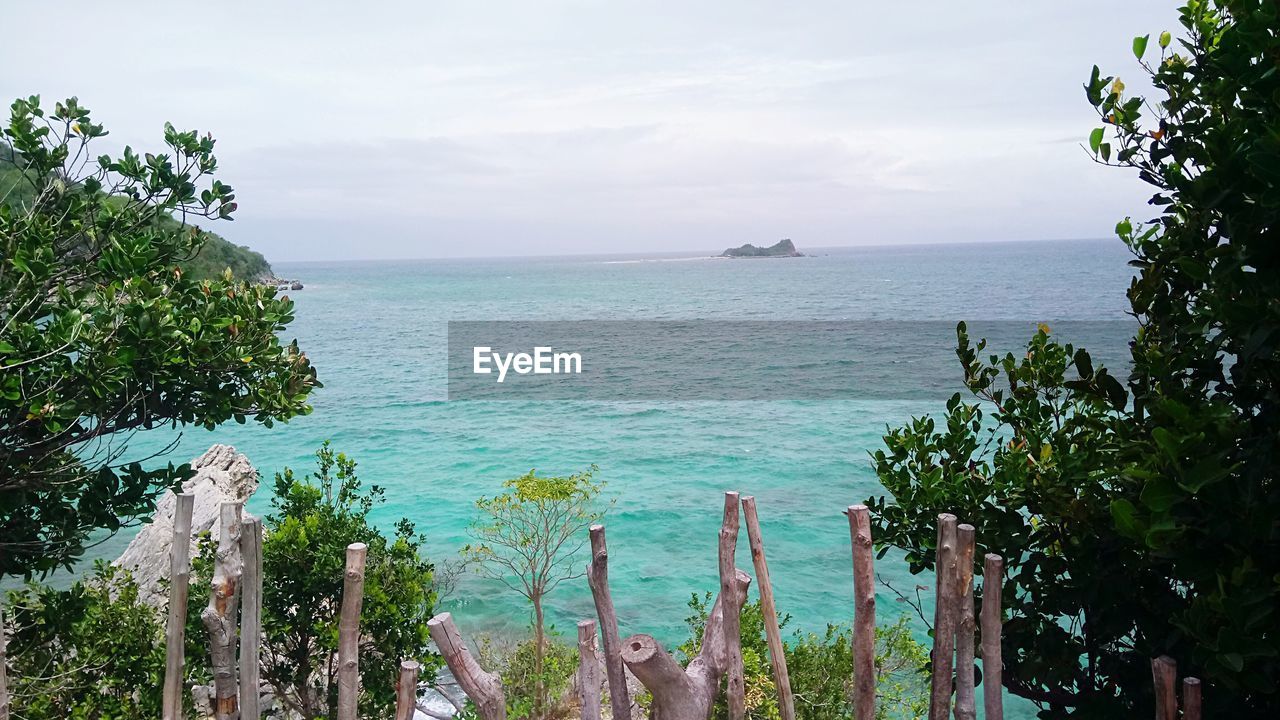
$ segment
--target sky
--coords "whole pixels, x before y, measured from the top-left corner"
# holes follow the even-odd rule
[[[215,135],[221,180],[235,186],[240,207],[235,222],[208,227],[277,261],[705,251],[790,237],[801,247],[1108,237],[1122,216],[1149,217],[1148,191],[1132,172],[1094,165],[1080,145],[1098,121],[1081,88],[1093,64],[1124,79],[1131,92],[1143,87],[1130,48],[1133,36],[1176,29],[1175,3],[1149,0],[914,2],[708,0],[688,3],[592,1],[143,2],[13,4],[1,12],[0,100],[40,93],[47,103],[75,94],[111,132],[103,147],[157,150],[164,121]]]

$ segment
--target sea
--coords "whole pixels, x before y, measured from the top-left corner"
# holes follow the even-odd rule
[[[931,344],[943,357],[952,352],[956,322],[994,323],[1030,338],[1038,324],[1127,322],[1128,251],[1115,239],[807,249],[805,258],[717,259],[703,253],[348,262],[277,263],[276,275],[300,280],[306,288],[288,293],[296,302],[296,319],[284,333],[310,356],[325,386],[313,395],[314,413],[271,428],[230,424],[213,431],[186,429],[168,459],[185,462],[215,443],[230,443],[249,457],[263,475],[263,486],[247,505],[250,513],[270,514],[270,478],[286,466],[305,473],[322,441],[357,460],[360,480],[386,488],[386,501],[372,513],[380,527],[408,517],[426,537],[426,552],[441,565],[466,545],[478,498],[501,492],[503,482],[528,472],[568,474],[596,466],[611,505],[606,514],[611,586],[623,635],[645,631],[672,645],[688,637],[689,599],[717,588],[717,535],[727,489],[755,496],[778,609],[791,617],[789,629],[821,632],[828,623],[850,624],[854,607],[847,506],[883,495],[870,459],[888,428],[943,410],[944,396],[919,392],[908,341],[925,328],[946,327]],[[855,351],[858,365],[882,370],[850,381],[875,384],[864,395],[774,394],[762,399],[720,400],[682,394],[548,399],[450,400],[447,354],[449,321],[565,321],[858,322],[865,339]],[[465,573],[444,603],[466,633],[517,633],[531,623],[527,602],[499,582]],[[878,614],[883,623],[915,612],[898,597],[933,579],[910,574],[899,552],[878,559]],[[550,620],[567,638],[594,611],[585,578],[574,577],[557,586],[547,601]],[[173,440],[168,430],[137,438],[138,453]],[[737,564],[752,573],[744,532]],[[950,354],[956,391],[962,389],[960,364]],[[127,535],[99,549],[104,556],[116,553]],[[579,575],[587,556],[579,554],[572,567]]]

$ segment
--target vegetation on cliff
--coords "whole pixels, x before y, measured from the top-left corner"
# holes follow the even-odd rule
[[[798,251],[791,239],[783,239],[771,246],[762,247],[751,244],[745,244],[736,248],[729,248],[722,253],[721,257],[745,258],[764,257],[800,257],[804,255]]]

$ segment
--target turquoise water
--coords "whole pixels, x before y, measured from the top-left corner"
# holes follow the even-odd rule
[[[1129,274],[1126,251],[1115,240],[819,250],[804,259],[729,261],[691,258],[587,257],[277,265],[278,275],[301,278],[307,288],[295,293],[298,319],[290,329],[317,366],[325,388],[314,395],[315,414],[269,430],[255,426],[187,431],[176,456],[193,457],[213,442],[227,442],[246,452],[267,478],[282,466],[308,468],[315,448],[326,439],[359,461],[362,480],[387,487],[389,502],[376,512],[380,524],[408,516],[426,533],[433,558],[451,557],[463,543],[476,497],[496,492],[503,481],[531,469],[564,474],[596,463],[617,503],[606,521],[611,552],[610,576],[624,634],[648,631],[669,642],[682,639],[688,596],[716,587],[716,539],[724,489],[756,495],[778,603],[798,628],[813,629],[852,618],[852,586],[846,506],[880,493],[867,453],[877,448],[885,426],[939,408],[935,401],[889,400],[590,403],[444,402],[447,320],[708,319],[853,320],[911,321],[977,319],[1025,322],[1029,335],[1038,321],[1123,319]],[[515,628],[528,624],[528,613],[518,598],[493,581],[468,576],[449,605],[466,630]],[[564,584],[549,601],[551,619],[566,631],[592,611],[585,579]],[[892,553],[876,565],[883,579],[909,590],[915,581]],[[891,321],[882,342],[866,347],[866,362],[898,364]],[[907,610],[886,590],[879,595],[881,615],[892,617]],[[249,504],[254,512],[265,512],[268,498],[264,491]],[[906,370],[894,380],[909,389],[913,377]],[[739,565],[750,568],[744,540]]]

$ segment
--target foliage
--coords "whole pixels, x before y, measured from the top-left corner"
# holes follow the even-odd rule
[[[501,582],[530,601],[534,617],[534,678],[537,683],[544,676],[545,616],[543,603],[546,595],[565,580],[582,577],[585,565],[575,561],[586,541],[588,527],[603,518],[604,512],[594,509],[605,484],[594,480],[595,465],[586,471],[562,477],[541,477],[534,471],[504,483],[505,493],[476,501],[478,516],[468,530],[476,542],[463,547],[462,555],[483,574]],[[548,687],[539,683],[535,696],[534,717],[540,717],[546,704]]]
[[[142,719],[159,717],[165,660],[162,622],[154,610],[139,600],[137,586],[126,571],[99,561],[90,577],[63,591],[33,584],[8,594],[6,622],[10,629],[9,660],[14,716],[32,720]]]
[[[536,718],[538,691],[543,688],[548,699],[541,716],[548,718],[572,718],[571,708],[576,699],[570,691],[573,677],[578,665],[577,646],[563,641],[553,628],[549,628],[545,640],[545,653],[542,662],[543,668],[538,670],[537,642],[535,638],[527,638],[514,643],[504,642],[487,637],[480,640],[478,650],[480,664],[488,670],[499,674],[506,699],[508,716],[514,718]]]
[[[797,716],[809,720],[850,720],[854,719],[852,635],[848,628],[829,624],[823,635],[795,632],[785,647],[788,670]],[[893,624],[876,628],[877,720],[923,718],[928,710],[928,676],[922,672],[928,660],[928,650],[913,638],[905,616]],[[747,716],[751,720],[775,720],[780,717],[764,625],[764,615],[760,604],[758,600],[742,607],[741,634]],[[693,596],[688,604],[693,614],[686,619],[692,636],[677,648],[677,656],[686,664],[697,655],[712,602],[711,593],[701,597]],[[713,720],[727,718],[727,707],[722,693],[713,711]],[[779,615],[779,627],[785,629],[790,620],[790,615]]]
[[[423,539],[407,519],[396,522],[394,535],[388,538],[370,523],[369,513],[383,501],[384,490],[376,485],[362,490],[353,459],[331,450],[327,441],[317,452],[317,472],[308,478],[297,478],[289,468],[276,475],[271,513],[266,517],[263,550],[263,678],[288,708],[306,718],[332,717],[336,709],[338,629],[347,545],[359,542],[368,545],[360,628],[361,716],[389,715],[394,705],[394,687],[401,659],[414,659],[421,663],[423,677],[431,677],[442,662],[428,650],[429,634],[427,623],[433,613],[432,565],[420,555]],[[197,617],[208,595],[211,565],[211,545],[196,568],[200,577],[193,589],[187,636],[208,637]]]
[[[1005,593],[1005,681],[1011,691],[1041,703],[1044,716],[1130,717],[1150,713],[1150,657],[1169,653],[1181,671],[1212,683],[1215,712],[1255,717],[1280,713],[1280,503],[1277,456],[1280,433],[1280,248],[1280,136],[1276,133],[1280,88],[1280,7],[1273,1],[1191,0],[1180,11],[1185,36],[1159,35],[1159,56],[1149,61],[1150,37],[1136,38],[1132,47],[1160,100],[1126,96],[1124,83],[1095,69],[1084,90],[1105,123],[1087,139],[1097,161],[1129,168],[1157,189],[1150,202],[1162,215],[1146,224],[1123,220],[1116,231],[1134,255],[1136,274],[1127,294],[1140,327],[1131,345],[1132,371],[1124,386],[1093,366],[1086,353],[1051,341],[1043,330],[1029,343],[1027,357],[979,361],[961,325],[959,354],[976,405],[952,398],[942,428],[926,417],[889,433],[875,459],[878,474],[894,501],[875,500],[878,542],[905,549],[914,571],[933,568],[936,513],[951,511],[978,527],[979,550],[1004,554],[1011,570]]]
[[[309,412],[308,395],[319,384],[308,360],[295,343],[283,348],[277,336],[293,318],[293,304],[270,288],[238,283],[230,275],[197,281],[181,271],[180,264],[200,248],[202,233],[186,223],[191,218],[230,219],[236,208],[232,188],[210,177],[217,169],[213,138],[164,127],[165,153],[140,155],[127,146],[121,156],[90,158],[90,145],[107,133],[73,97],[47,113],[35,97],[13,103],[10,122],[3,132],[16,154],[23,201],[0,204],[0,467],[0,573],[30,576],[73,564],[83,553],[89,532],[100,529],[113,531],[152,512],[157,494],[187,477],[187,466],[145,470],[140,462],[119,463],[132,432],[160,425],[213,427],[225,421],[254,419],[266,425]]]

